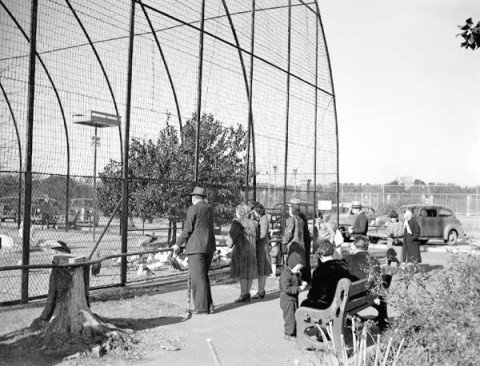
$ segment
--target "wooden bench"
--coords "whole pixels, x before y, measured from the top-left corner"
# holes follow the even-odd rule
[[[342,342],[341,337],[347,328],[345,323],[347,315],[354,315],[361,311],[373,305],[374,296],[367,291],[367,279],[363,279],[352,283],[349,279],[343,278],[338,282],[333,300],[330,306],[325,309],[318,309],[307,307],[299,307],[295,314],[297,329],[297,346],[302,349],[326,349],[325,345],[317,339],[316,335],[308,335],[317,332],[311,332],[312,328],[319,326],[328,334],[326,328],[329,323],[332,322],[332,340],[334,348],[341,358]]]

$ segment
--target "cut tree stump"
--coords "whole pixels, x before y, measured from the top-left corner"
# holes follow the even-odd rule
[[[42,313],[30,326],[32,330],[37,331],[41,330],[37,345],[43,350],[69,354],[86,353],[94,353],[100,356],[110,350],[124,346],[128,347],[134,341],[130,335],[133,331],[129,329],[121,329],[111,324],[102,321],[100,317],[92,312],[89,305],[88,297],[89,265],[84,266],[53,268],[50,276],[47,303]],[[75,264],[88,261],[88,257],[81,257],[65,254],[53,256],[53,264]]]

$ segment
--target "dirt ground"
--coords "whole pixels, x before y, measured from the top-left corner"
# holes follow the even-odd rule
[[[107,301],[92,302],[91,307],[92,311],[106,321],[120,328],[126,328],[134,330],[134,339],[130,344],[126,344],[124,348],[114,350],[100,359],[92,355],[81,355],[70,360],[64,358],[72,355],[46,353],[38,349],[36,345],[38,334],[29,332],[28,327],[35,318],[39,316],[44,307],[38,306],[19,306],[8,309],[0,309],[0,315],[2,326],[0,333],[0,365],[66,365],[115,365],[144,360],[146,355],[153,350],[162,349],[172,351],[178,350],[184,347],[185,335],[175,331],[171,325],[185,318],[185,309],[163,301],[160,298],[141,293],[132,298],[127,298],[133,295],[125,293],[124,295],[118,295],[119,299]]]

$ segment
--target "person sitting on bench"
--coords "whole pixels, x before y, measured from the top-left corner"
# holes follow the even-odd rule
[[[369,243],[368,236],[360,235],[355,238],[352,252],[344,258],[352,274],[359,279],[369,278],[370,286],[374,284],[370,282],[373,277],[375,277],[373,272],[377,271],[381,273],[380,265],[377,259],[370,256],[368,252]],[[375,301],[375,305],[372,306],[377,310],[378,316],[373,320],[377,321],[380,330],[385,330],[388,326],[388,318],[387,305],[385,299],[380,296]]]
[[[337,284],[340,279],[346,278],[353,282],[357,281],[359,279],[351,274],[346,263],[342,260],[332,258],[335,250],[335,245],[328,240],[323,240],[319,245],[319,247],[316,253],[318,264],[317,268],[313,271],[311,287],[309,291],[306,299],[302,302],[301,306],[303,306],[320,309],[324,309],[328,308],[333,300],[335,293]]]

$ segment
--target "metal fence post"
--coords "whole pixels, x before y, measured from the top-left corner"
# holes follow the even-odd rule
[[[27,149],[25,159],[25,186],[24,193],[25,197],[23,219],[23,238],[22,265],[29,265],[30,249],[30,237],[31,215],[32,173],[33,133],[34,108],[35,92],[35,74],[36,52],[37,15],[38,9],[38,0],[32,0],[31,14],[29,66],[29,80],[27,122]],[[22,270],[21,295],[21,303],[28,303],[29,271],[27,267]]]
[[[317,209],[317,152],[318,116],[318,72],[319,58],[318,54],[319,40],[319,25],[318,18],[316,18],[315,25],[316,25],[315,32],[315,95],[315,99],[314,122],[314,156],[313,162],[314,166],[313,193],[313,210],[312,227],[316,226],[315,225],[315,220]],[[318,11],[318,7],[316,7],[316,17],[319,17]],[[337,212],[336,222],[339,222]]]
[[[121,253],[127,253],[128,249],[128,185],[128,166],[129,144],[130,123],[132,84],[132,67],[134,43],[135,17],[135,0],[131,0],[130,21],[129,46],[128,57],[127,89],[126,104],[126,110],[124,134],[124,153],[122,177],[122,196],[121,227]],[[121,265],[121,277],[120,279],[121,285],[125,285],[127,281],[127,258],[122,256]]]
[[[197,116],[196,135],[195,150],[194,173],[194,178],[196,184],[198,182],[199,164],[199,152],[200,130],[201,112],[202,90],[203,59],[204,49],[204,34],[205,12],[205,0],[202,0],[201,11],[200,35],[199,44],[199,59],[198,68],[197,91]]]
[[[287,61],[287,90],[286,103],[285,136],[285,144],[284,167],[284,176],[283,199],[283,203],[284,207],[282,210],[282,236],[285,228],[285,207],[286,203],[287,183],[287,176],[288,154],[289,123],[290,92],[291,61],[291,15],[292,11],[291,6],[291,0],[288,0],[288,46]]]

